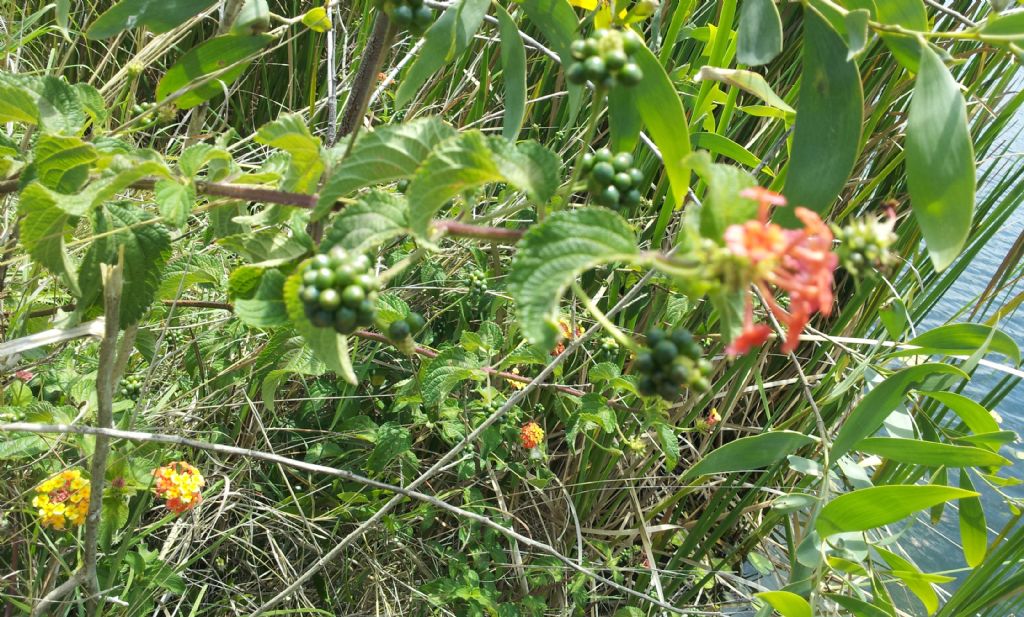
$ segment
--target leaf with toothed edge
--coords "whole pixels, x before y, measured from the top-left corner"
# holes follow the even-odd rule
[[[520,325],[529,342],[550,349],[555,344],[558,333],[557,322],[558,304],[567,288],[580,273],[602,264],[614,262],[634,262],[640,255],[634,232],[626,220],[609,209],[594,207],[556,213],[530,229],[520,242],[509,273],[508,290],[516,303]]]

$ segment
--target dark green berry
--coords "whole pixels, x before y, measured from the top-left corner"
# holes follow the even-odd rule
[[[646,334],[647,343],[649,347],[654,347],[659,342],[663,340],[666,336],[665,332],[659,328],[654,327],[648,330]]]
[[[341,294],[341,301],[347,306],[351,308],[356,308],[366,299],[366,294],[364,290],[360,285],[353,284],[344,288]]]
[[[628,63],[620,69],[617,75],[618,78],[621,83],[626,86],[633,86],[639,84],[643,78],[643,73],[638,64],[632,63]]]
[[[606,75],[607,68],[603,59],[598,56],[593,56],[586,59],[583,64],[585,71],[587,77],[593,81],[598,82],[602,80]]]
[[[615,157],[609,148],[602,148],[594,153],[595,161],[600,162],[604,162],[611,163]]]
[[[587,71],[582,63],[574,63],[567,69],[566,78],[572,85],[581,85],[587,82]]]
[[[642,172],[637,168],[634,167],[629,169],[627,173],[629,174],[633,182],[634,186],[638,187],[642,185],[644,178],[643,172]]]
[[[619,191],[615,186],[609,185],[600,192],[597,197],[597,201],[602,205],[612,208],[618,207],[621,195]]]
[[[628,191],[633,185],[632,179],[628,173],[622,172],[614,174],[613,183],[620,192]]]
[[[594,166],[590,176],[602,185],[607,185],[613,182],[615,174],[615,170],[612,164],[605,162],[597,162]]]
[[[678,350],[675,344],[670,340],[660,340],[652,349],[652,352],[655,362],[661,365],[668,365],[672,363],[678,354]]]
[[[404,320],[396,320],[390,324],[388,332],[389,338],[395,341],[401,341],[408,337],[411,333],[411,325]]]
[[[675,383],[679,385],[685,385],[689,380],[689,371],[681,364],[673,364],[669,370],[669,378]]]
[[[693,343],[693,336],[687,329],[678,329],[671,333],[671,339],[678,349],[683,350]]]
[[[623,204],[629,207],[634,207],[638,206],[641,202],[642,197],[640,192],[636,189],[631,189],[623,195],[622,202],[623,200]]]
[[[671,401],[675,399],[678,395],[680,390],[680,386],[672,381],[663,381],[657,385],[657,394],[664,399]]]
[[[311,317],[311,322],[318,327],[328,327],[333,325],[334,321],[334,314],[324,310],[316,310]]]
[[[315,286],[310,286],[306,287],[303,287],[300,293],[302,301],[312,306],[313,305],[318,304],[320,292]]]
[[[627,172],[633,166],[633,156],[627,152],[621,152],[616,154],[613,160],[613,165],[616,172]]]
[[[426,323],[425,319],[420,313],[414,312],[410,312],[406,319],[413,334],[417,333],[425,327]]]
[[[353,309],[346,307],[340,307],[334,314],[334,326],[337,331],[342,334],[350,334],[356,329],[357,314]]]
[[[413,10],[410,6],[402,4],[394,7],[391,11],[390,16],[391,20],[397,25],[401,27],[407,27],[412,23],[413,17]]]
[[[625,52],[621,50],[611,50],[604,55],[604,60],[609,69],[613,70],[617,70],[624,66],[629,60],[629,58]]]
[[[413,10],[413,26],[420,30],[424,30],[432,24],[434,20],[434,11],[428,7],[422,5]]]
[[[643,352],[638,355],[635,363],[635,367],[639,372],[648,373],[654,369],[654,360],[652,354],[648,352]]]
[[[339,307],[341,303],[341,297],[335,288],[329,288],[320,292],[318,303],[321,308],[327,311],[333,311]]]
[[[583,44],[584,42],[583,49],[585,53],[584,59],[597,55],[599,52],[599,45],[596,39],[592,37],[584,39]]]
[[[641,377],[637,383],[637,391],[643,396],[653,396],[656,392],[657,386],[651,378],[647,376]]]
[[[587,44],[585,40],[581,39],[572,42],[570,49],[571,54],[573,58],[579,61],[585,60],[588,55],[587,50]]]
[[[315,284],[318,289],[323,290],[333,287],[335,284],[335,277],[334,273],[330,268],[325,267],[317,270]]]
[[[593,154],[588,152],[584,154],[581,160],[582,170],[588,172],[593,168],[595,164],[595,158]]]
[[[627,55],[631,56],[639,52],[643,45],[642,39],[635,33],[632,31],[628,30],[623,32],[622,37],[622,42],[623,50]]]

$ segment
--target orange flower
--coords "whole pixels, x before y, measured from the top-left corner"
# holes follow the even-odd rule
[[[707,417],[706,422],[709,428],[715,426],[721,421],[721,417],[717,409],[712,409],[709,413]]]
[[[762,188],[744,190],[742,196],[760,201],[758,220],[728,227],[724,236],[726,247],[732,254],[748,259],[751,265],[750,278],[777,319],[786,326],[786,338],[781,350],[786,353],[793,351],[799,342],[799,336],[813,313],[831,314],[833,298],[833,274],[839,259],[832,251],[833,234],[816,213],[805,208],[797,207],[794,213],[804,225],[804,229],[788,230],[768,221],[771,206],[786,204],[782,196]],[[727,348],[727,353],[733,356],[743,354],[766,340],[771,331],[764,324],[753,324],[752,298],[747,295],[743,331]],[[772,288],[788,293],[790,300],[789,311],[784,310],[775,300]]]
[[[536,447],[543,441],[545,433],[541,427],[535,422],[531,421],[523,425],[520,432],[520,437],[522,445],[525,449],[532,449]]]
[[[185,462],[177,461],[157,468],[153,472],[156,482],[154,490],[158,498],[166,499],[166,507],[171,511],[179,514],[188,510],[201,502],[201,489],[205,484],[205,480],[198,469]]]

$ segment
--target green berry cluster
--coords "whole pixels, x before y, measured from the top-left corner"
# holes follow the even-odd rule
[[[894,219],[884,220],[870,218],[853,221],[843,228],[834,227],[833,232],[839,243],[835,251],[845,269],[855,276],[867,267],[886,267],[892,264],[893,258],[890,248],[897,238],[893,230]]]
[[[583,171],[588,174],[588,188],[598,204],[617,210],[623,207],[634,207],[640,204],[641,198],[640,187],[643,181],[643,173],[633,165],[633,157],[629,152],[612,153],[607,147],[594,152],[585,154],[582,160]]]
[[[316,327],[332,327],[341,334],[352,334],[358,326],[371,326],[376,316],[375,302],[380,286],[379,280],[373,275],[369,258],[361,254],[351,254],[336,245],[328,254],[319,254],[308,261],[301,272],[302,284],[299,290],[299,295],[304,305],[305,314]]]
[[[588,80],[601,87],[609,88],[617,83],[627,86],[634,86],[643,79],[643,72],[639,65],[633,60],[633,56],[642,48],[643,42],[637,34],[628,30],[624,31],[600,29],[593,36],[572,42],[571,53],[574,61],[567,70],[566,77],[570,83],[581,85]]]
[[[188,343],[188,335],[185,330],[176,328],[167,330],[164,336],[166,345],[171,348],[179,348]]]
[[[710,362],[702,358],[702,349],[688,330],[679,329],[669,333],[657,328],[653,328],[646,333],[648,350],[638,354],[634,367],[641,375],[638,384],[638,390],[642,396],[657,396],[670,401],[677,397],[682,387],[688,387],[699,392],[707,391],[710,386],[706,376],[711,370]]]
[[[400,28],[407,29],[415,35],[420,36],[427,30],[434,21],[434,10],[424,5],[423,0],[384,0],[382,8],[394,24]]]
[[[489,288],[486,274],[482,271],[478,270],[473,270],[466,276],[466,285],[469,289],[471,300],[478,301],[484,298]]]
[[[424,328],[426,322],[423,316],[416,312],[410,312],[405,319],[399,319],[391,323],[388,330],[388,336],[393,341],[400,342],[406,340],[409,336],[414,336]]]
[[[142,379],[139,377],[134,375],[130,375],[123,378],[120,385],[120,395],[124,398],[133,400],[137,400],[141,392],[142,384]]]

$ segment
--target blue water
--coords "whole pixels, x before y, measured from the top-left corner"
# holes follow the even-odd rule
[[[918,326],[919,333],[950,322],[968,321],[971,311],[962,312],[963,307],[973,307],[1016,240],[1024,231],[1024,210],[1017,209],[946,293],[938,304]],[[959,546],[959,534],[956,511],[947,509],[942,521],[933,529],[921,530],[910,538],[907,548],[912,558],[926,571],[945,571],[961,579],[965,574],[966,564]],[[993,409],[1002,418],[1001,429],[1014,431],[1020,436],[1024,431],[1024,384],[1020,384]],[[983,501],[991,541],[1010,517],[1005,500],[994,491],[975,482],[975,488],[983,493]],[[1004,375],[981,365],[964,394],[980,402]],[[1003,159],[988,164],[1020,164],[1013,159],[1024,152],[1024,137],[1021,133],[1023,118],[1007,130],[1007,152]],[[1002,319],[998,327],[1011,336],[1024,350],[1024,310],[1017,310]],[[1024,451],[1018,443],[1003,449],[1002,454],[1016,463],[999,474],[1005,477],[1011,476],[1024,480]],[[992,307],[997,308],[1024,291],[1024,284],[1017,283],[999,293]],[[1024,499],[1024,485],[1001,489],[1007,496]],[[991,315],[980,313],[969,321],[983,322]],[[989,356],[990,360],[1011,363],[1008,359],[996,354]],[[993,187],[981,186],[979,198]],[[951,474],[951,483],[955,481],[955,475]]]

